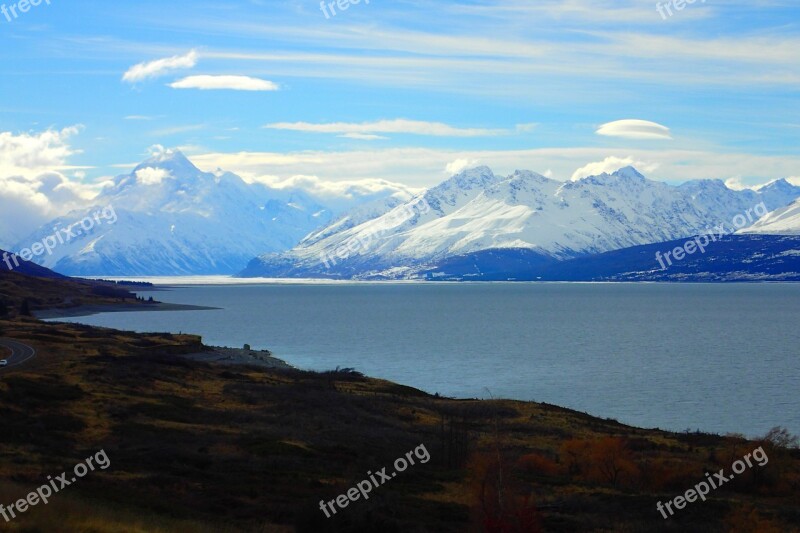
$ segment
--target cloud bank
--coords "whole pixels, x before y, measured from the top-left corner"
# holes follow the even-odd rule
[[[78,172],[71,178],[62,173],[77,168],[68,166],[68,158],[78,152],[69,145],[68,140],[80,130],[80,126],[72,126],[59,130],[48,130],[38,133],[24,133],[0,132],[0,247],[7,248],[44,223],[82,205],[97,194],[100,186],[84,184],[80,178],[82,174]]]
[[[317,123],[299,122],[289,123],[285,122],[269,124],[263,127],[269,129],[286,130],[311,133],[342,134],[352,138],[366,138],[363,136],[370,136],[380,138],[375,134],[386,133],[407,134],[427,136],[468,137],[494,136],[509,133],[510,130],[477,128],[459,128],[444,123],[402,119],[393,119],[370,122],[354,123],[341,122],[331,123]],[[522,125],[523,131],[529,131],[529,125]]]

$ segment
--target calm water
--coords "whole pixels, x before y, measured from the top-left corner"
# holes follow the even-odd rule
[[[640,426],[742,433],[752,436],[761,434],[780,424],[800,435],[800,328],[800,284],[695,285],[639,284],[341,284],[333,285],[237,285],[180,287],[167,292],[147,293],[162,301],[222,307],[217,311],[114,313],[71,319],[78,322],[141,331],[182,331],[202,334],[206,343],[239,347],[246,343],[269,350],[297,367],[319,370],[351,366],[367,374],[456,397],[502,397],[549,402]]]

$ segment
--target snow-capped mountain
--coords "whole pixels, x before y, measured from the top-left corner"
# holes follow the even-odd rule
[[[771,182],[756,189],[759,197],[764,199],[769,206],[770,201],[773,204],[780,204],[779,207],[784,207],[790,203],[797,199],[797,192],[800,187],[793,185],[785,179],[779,179]]]
[[[312,233],[305,238],[302,242],[311,243],[324,239],[338,233],[360,225],[366,222],[377,218],[387,213],[396,207],[405,204],[414,196],[406,191],[399,191],[387,197],[371,201],[353,208],[345,213],[328,225]]]
[[[58,237],[56,244],[49,247],[52,252],[33,257],[33,261],[59,272],[72,275],[144,275],[229,274],[238,271],[256,254],[289,249],[314,229],[330,222],[334,213],[301,194],[296,194],[285,200],[275,199],[267,187],[247,184],[235,174],[222,172],[208,173],[198,169],[179,150],[167,150],[138,165],[130,174],[120,176],[93,201],[93,207],[73,212],[49,223],[16,245],[13,249],[20,251],[48,238]]]
[[[730,224],[733,217],[751,211],[762,201],[771,212],[800,196],[800,188],[777,182],[759,191],[733,191],[718,181],[697,181],[678,187],[647,179],[630,166],[616,172],[564,183],[529,171],[518,171],[506,178],[496,177],[488,167],[479,167],[454,176],[440,185],[378,217],[358,225],[336,230],[325,228],[286,253],[264,255],[252,261],[242,276],[409,277],[421,268],[450,258],[485,250],[525,250],[559,260],[651,243],[668,241],[708,231],[721,223]]]
[[[739,233],[746,234],[798,235],[800,235],[800,198],[788,206],[775,210],[764,217],[748,228],[739,231]]]
[[[331,262],[340,263],[342,256],[346,255],[346,262],[340,267],[352,275],[364,268],[376,254],[391,252],[392,242],[382,239],[387,236],[402,233],[413,227],[426,224],[437,219],[452,214],[483,192],[488,186],[500,181],[488,167],[479,167],[456,175],[421,195],[395,205],[390,201],[362,208],[341,218],[332,225],[310,235],[291,251],[281,254],[264,254],[250,263],[244,275],[284,275],[289,272],[302,271],[314,275],[328,275],[328,268],[321,262],[328,254],[332,257]],[[371,252],[366,254],[351,252],[343,253],[340,247],[349,245],[359,252]],[[266,273],[261,266],[272,265],[269,269],[272,273]],[[375,243],[373,237],[382,237]],[[377,248],[367,250],[372,244]]]

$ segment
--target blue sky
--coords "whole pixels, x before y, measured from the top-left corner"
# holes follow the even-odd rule
[[[759,184],[776,178],[800,176],[800,105],[800,6],[788,0],[696,1],[664,18],[650,0],[497,0],[448,2],[364,0],[326,19],[317,0],[120,2],[45,0],[14,18],[0,15],[0,95],[0,173],[33,179],[45,172],[58,173],[80,195],[144,158],[153,145],[180,147],[204,170],[222,167],[254,180],[283,184],[301,176],[316,183],[392,181],[414,187],[431,186],[466,165],[487,164],[501,174],[525,167],[564,180],[632,163],[652,178],[676,182],[697,178],[722,178],[733,184]]]

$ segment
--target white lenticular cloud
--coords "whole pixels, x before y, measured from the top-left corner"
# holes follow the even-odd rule
[[[275,91],[279,90],[279,85],[271,81],[246,76],[232,75],[197,75],[187,77],[169,84],[169,86],[175,89],[223,90],[256,91]]]
[[[672,140],[669,128],[660,124],[649,121],[634,119],[627,119],[607,123],[600,126],[596,132],[599,135],[631,139],[650,140]]]
[[[174,70],[193,68],[197,63],[198,55],[195,50],[192,50],[184,55],[179,55],[147,62],[140,63],[129,68],[122,77],[123,81],[134,83],[147,79],[159,77]]]

